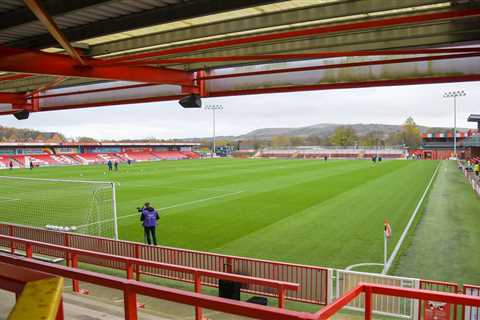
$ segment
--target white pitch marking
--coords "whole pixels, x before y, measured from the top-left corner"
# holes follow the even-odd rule
[[[22,199],[13,198],[2,196],[0,196],[0,202],[6,202],[15,201],[19,201]]]
[[[169,209],[184,206],[190,205],[191,204],[203,202],[211,200],[225,197],[242,193],[243,191],[236,191],[238,192],[234,192],[216,196],[211,197],[192,201],[178,204],[165,207],[161,208],[159,208],[159,211],[163,211]],[[113,221],[113,219],[107,219],[105,220],[99,221],[91,223],[78,226],[77,225],[77,229],[80,228],[84,228],[92,225]],[[138,216],[138,213],[134,214],[133,214],[122,216],[117,218],[117,220],[128,218],[134,216]]]
[[[400,249],[400,248],[404,241],[414,220],[433,182],[440,167],[440,162],[436,168],[431,178],[415,208],[407,224],[391,255],[388,260],[384,270],[383,270],[382,274],[387,274]]]

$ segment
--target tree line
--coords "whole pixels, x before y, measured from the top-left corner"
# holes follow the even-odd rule
[[[358,134],[353,127],[347,125],[338,127],[328,136],[308,135],[307,137],[282,135],[274,136],[270,139],[246,139],[241,141],[225,139],[218,139],[216,145],[219,146],[228,145],[240,147],[250,147],[257,149],[264,147],[284,147],[307,146],[336,146],[340,147],[353,146],[379,147],[396,146],[403,146],[411,148],[415,148],[419,147],[421,141],[420,130],[413,119],[410,116],[403,124],[400,130],[391,133],[387,133],[382,131],[371,131],[365,134]],[[203,144],[208,145],[210,141],[206,140]]]

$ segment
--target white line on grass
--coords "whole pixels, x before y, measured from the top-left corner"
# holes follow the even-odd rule
[[[110,184],[110,185],[114,182],[110,181],[100,181],[94,180],[90,181],[84,180],[78,180],[60,179],[56,179],[36,178],[25,177],[13,176],[0,176],[1,179],[23,180],[43,181],[50,182],[71,182],[80,183],[101,184]]]
[[[14,198],[2,196],[0,196],[0,202],[5,202],[16,201],[20,201],[21,199]]]
[[[382,273],[383,274],[387,274],[400,249],[401,245],[402,245],[417,214],[429,190],[440,167],[440,162],[436,168],[431,178],[415,208],[406,226],[403,231],[403,232],[394,249],[388,260],[386,265]]]
[[[163,211],[169,209],[184,206],[190,205],[195,203],[199,203],[215,199],[221,198],[238,194],[239,194],[245,191],[236,191],[238,192],[234,192],[215,196],[196,200],[191,201],[177,204],[165,207],[159,208],[159,211]],[[107,219],[105,220],[99,221],[91,223],[78,226],[76,227],[79,228],[84,228],[92,225],[99,224],[106,222],[110,222],[114,220],[112,219]],[[133,216],[137,216],[140,214],[136,213],[134,214],[126,215],[118,217],[117,220],[128,218]]]

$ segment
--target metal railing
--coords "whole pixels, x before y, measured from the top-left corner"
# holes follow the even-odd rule
[[[340,270],[336,270],[336,292],[335,296],[339,298],[352,289],[356,287],[361,283],[365,283],[395,286],[405,288],[409,288],[418,289],[420,280],[411,278],[390,276],[385,275],[352,271]],[[376,314],[385,316],[409,319],[418,319],[418,304],[416,300],[402,297],[376,296],[372,302],[372,311]],[[356,311],[363,311],[365,302],[363,297],[359,297],[351,301],[345,308]]]
[[[225,299],[206,295],[198,292],[192,292],[164,287],[156,285],[106,275],[38,261],[28,258],[22,258],[4,254],[0,254],[0,262],[11,264],[18,267],[23,267],[53,274],[78,281],[83,281],[110,288],[117,289],[123,291],[124,309],[124,317],[128,320],[137,320],[137,295],[142,295],[188,305],[198,308],[204,308],[236,315],[266,320],[274,319],[281,320],[325,320],[338,313],[355,299],[362,295],[364,302],[364,318],[368,320],[372,319],[373,307],[373,302],[376,295],[395,297],[400,297],[417,300],[434,301],[466,307],[480,308],[480,297],[455,293],[438,292],[427,290],[407,288],[385,285],[360,283],[334,302],[315,313],[301,312],[253,304],[245,302]]]
[[[78,268],[79,257],[87,257],[94,258],[98,260],[120,263],[126,273],[126,279],[134,279],[134,272],[141,267],[148,267],[153,269],[176,272],[182,274],[188,274],[193,278],[194,288],[195,292],[201,292],[202,288],[202,277],[207,277],[218,280],[220,279],[238,282],[244,284],[250,284],[272,288],[276,291],[275,294],[278,298],[278,308],[285,308],[285,299],[287,290],[298,290],[299,284],[275,280],[264,279],[229,273],[213,271],[195,268],[150,261],[135,258],[131,258],[79,249],[72,248],[48,243],[0,235],[0,242],[9,243],[12,254],[18,247],[24,247],[26,258],[33,258],[33,253],[35,249],[42,248],[61,252],[67,261],[67,266],[73,268]],[[78,280],[73,280],[73,290],[80,293],[80,289]],[[202,319],[202,309],[196,309],[196,319]]]
[[[300,285],[297,291],[287,291],[285,298],[288,300],[323,305],[328,303],[329,269],[320,267],[255,259],[159,246],[152,246],[126,241],[116,241],[112,239],[46,230],[45,229],[0,223],[0,234],[73,248],[114,255],[213,271],[230,273],[265,279],[295,283]],[[148,265],[139,265],[134,268],[136,279],[140,281],[141,275],[149,275],[186,282],[193,283],[194,279],[191,274],[170,270],[154,268]],[[124,270],[123,263],[113,260],[98,259],[94,256],[80,255],[77,261],[104,267]],[[242,288],[242,292],[271,296],[276,296],[272,288],[257,284],[249,284]],[[42,247],[34,247],[34,253],[54,257],[64,258],[64,253],[54,248]],[[202,280],[202,285],[214,287],[218,286],[215,278],[204,276]],[[9,246],[4,241],[3,246]]]

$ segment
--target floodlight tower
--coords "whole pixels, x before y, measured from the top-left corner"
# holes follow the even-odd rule
[[[443,97],[446,98],[453,98],[454,104],[454,130],[453,134],[454,138],[454,156],[456,159],[457,155],[457,144],[456,125],[456,101],[457,97],[461,97],[466,96],[466,93],[462,90],[460,91],[453,91],[444,93]]]
[[[211,157],[214,157],[216,149],[216,130],[215,132],[216,126],[215,115],[215,111],[219,110],[223,110],[223,106],[221,105],[208,105],[204,107],[207,110],[212,110],[213,124],[213,143],[212,148]]]

